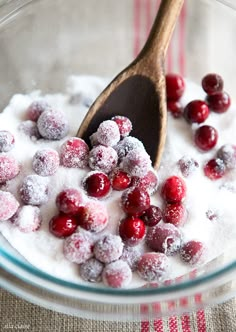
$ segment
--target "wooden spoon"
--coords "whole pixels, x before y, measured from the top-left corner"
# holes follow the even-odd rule
[[[166,92],[164,66],[165,57],[171,36],[173,31],[184,0],[162,0],[158,12],[148,39],[141,52],[133,62],[119,74],[115,78],[98,97],[90,108],[79,129],[77,136],[82,138],[89,143],[89,136],[96,131],[100,123],[116,115],[121,115],[126,116],[131,120],[133,127],[132,136],[136,137],[142,141],[147,151],[150,156],[154,167],[158,168],[164,147],[166,134],[167,111],[166,104]]]

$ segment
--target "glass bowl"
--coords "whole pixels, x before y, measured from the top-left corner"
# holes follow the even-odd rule
[[[0,43],[1,47],[0,58],[0,108],[4,108],[15,93],[26,93],[39,88],[43,93],[64,91],[67,77],[72,74],[90,74],[111,78],[129,63],[140,50],[145,41],[157,8],[160,1],[124,0],[117,1],[99,0],[80,1],[76,0],[65,1],[61,0],[15,0],[11,1],[0,1]],[[234,296],[236,292],[236,265],[234,248],[200,268],[194,270],[190,273],[158,287],[154,284],[148,284],[146,288],[128,289],[110,289],[97,286],[87,286],[64,281],[37,269],[29,263],[0,235],[0,282],[1,286],[27,300],[54,310],[82,317],[104,320],[139,320],[157,318],[167,315],[178,314],[222,302]],[[216,71],[221,73],[225,80],[228,90],[232,95],[236,81],[236,66],[234,66],[234,51],[232,43],[236,28],[236,6],[233,1],[207,0],[187,0],[185,4],[169,49],[166,62],[167,71],[176,71],[196,82],[200,82],[202,76],[207,72]]]

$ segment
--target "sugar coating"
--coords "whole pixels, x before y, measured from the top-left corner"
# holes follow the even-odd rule
[[[46,203],[48,200],[49,196],[48,179],[37,175],[28,175],[28,176],[24,178],[23,182],[21,185],[19,190],[22,201],[26,204],[36,205],[40,205]]]
[[[85,141],[80,138],[74,137],[71,138],[64,142],[60,149],[60,156],[61,164],[66,167],[71,168],[85,168],[88,164],[89,153],[89,149]]]
[[[112,117],[111,121],[112,120],[116,122],[119,128],[121,138],[123,138],[129,135],[132,129],[132,124],[129,118],[128,118],[124,116],[117,115],[117,116]]]
[[[111,234],[107,234],[109,235],[106,235],[95,243],[94,248],[94,254],[96,258],[100,261],[104,263],[109,263],[113,261],[115,261],[119,259],[122,253],[124,244],[119,236]]]
[[[101,277],[104,266],[105,265],[98,260],[94,258],[90,258],[90,259],[86,261],[79,266],[79,273],[82,279],[86,281],[93,282],[100,282],[102,278],[103,277]]]
[[[33,121],[37,121],[40,115],[46,110],[52,109],[51,108],[51,106],[45,100],[41,99],[42,100],[38,99],[40,100],[36,100],[31,103],[26,111],[26,114],[29,120]]]
[[[102,274],[102,278],[105,285],[115,288],[123,288],[127,287],[130,283],[132,278],[132,272],[127,262],[121,260],[117,260],[117,261],[111,263],[105,266],[105,267]]]
[[[19,206],[19,202],[16,199],[10,192],[0,191],[0,219],[1,221],[5,221],[12,217],[16,212]]]
[[[27,120],[22,122],[21,122],[18,127],[18,130],[22,132],[27,136],[33,141],[37,141],[38,139],[42,138],[42,137],[39,132],[38,128],[37,123],[31,120]]]
[[[14,144],[14,136],[8,131],[0,131],[0,152],[7,152],[11,150],[13,148]]]
[[[120,259],[127,262],[130,267],[132,271],[136,271],[137,270],[137,266],[140,258],[142,254],[142,249],[138,246],[131,246],[133,247],[126,245],[128,246],[124,246],[122,255],[121,255]]]
[[[79,225],[85,229],[87,230],[95,233],[100,232],[104,229],[105,229],[108,223],[109,219],[107,210],[106,206],[101,203],[97,201],[89,201],[83,205],[80,209],[78,216],[79,220]]]
[[[123,160],[121,166],[123,170],[132,176],[143,177],[147,174],[148,171],[151,167],[151,160],[149,155],[142,149],[135,149],[131,151],[123,158]]]
[[[46,139],[53,140],[59,140],[65,137],[69,131],[69,127],[67,119],[64,113],[62,112],[57,111],[53,110],[45,110],[39,117],[37,123],[38,130],[42,137]]]
[[[45,149],[38,150],[34,156],[32,162],[32,167],[35,172],[39,175],[44,176],[49,176],[55,174],[59,166],[60,161],[59,159],[59,155],[57,151],[49,148],[45,148]]]
[[[114,121],[110,120],[105,120],[107,121],[103,121],[99,126],[97,130],[97,139],[100,144],[107,146],[113,146],[117,144],[119,142],[120,138],[120,133],[118,125]]]
[[[170,269],[170,264],[167,256],[162,253],[157,253],[151,252],[149,253],[145,253],[140,259],[138,263],[137,270],[141,278],[150,282],[153,281],[160,281],[164,279],[167,274],[169,267]]]
[[[109,146],[98,145],[98,146],[93,147],[89,154],[89,165],[92,170],[97,170],[101,171],[105,173],[110,173],[117,166],[118,158],[116,151],[111,147]]]
[[[12,156],[3,154],[4,155],[0,155],[0,184],[12,179],[16,177],[20,171],[20,166],[17,160],[13,157]]]
[[[42,218],[40,210],[38,207],[29,205],[24,205],[18,209],[16,213],[12,218],[11,220],[15,226],[19,228],[19,230],[25,233],[33,232],[37,230],[38,230],[42,222]]]
[[[231,144],[228,144],[224,145],[219,149],[217,153],[217,157],[221,159],[224,163],[227,169],[235,169],[236,167],[236,146]]]
[[[130,136],[123,138],[116,146],[115,144],[114,148],[118,155],[119,161],[122,161],[123,159],[128,153],[129,152],[133,150],[141,149],[145,150],[143,143],[138,139],[134,137]]]

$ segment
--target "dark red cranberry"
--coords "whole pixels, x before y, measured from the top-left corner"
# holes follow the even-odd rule
[[[217,113],[223,113],[227,111],[230,106],[231,102],[230,96],[225,92],[217,92],[213,94],[207,96],[206,101],[208,105],[211,110]]]
[[[177,74],[176,74],[171,73],[166,75],[166,85],[167,97],[168,101],[171,100],[172,100],[176,101],[180,99],[184,92],[185,88],[185,83],[183,77]]]
[[[76,189],[72,188],[68,188],[59,193],[56,198],[56,204],[59,210],[64,213],[67,214],[76,214],[83,201],[83,198],[81,192]]]
[[[204,167],[204,174],[209,178],[212,180],[216,180],[223,177],[224,176],[226,172],[226,168],[224,163],[221,159],[217,158],[216,159],[212,159],[209,161],[207,163]]]
[[[144,222],[141,219],[133,217],[126,217],[125,219],[121,220],[119,227],[119,232],[120,236],[125,243],[131,246],[135,246],[141,242],[145,235],[145,230],[146,230]]]
[[[186,219],[186,210],[184,205],[180,203],[176,203],[174,204],[168,204],[165,208],[163,212],[163,219],[166,223],[170,223],[176,226],[177,227],[181,226],[185,223]]]
[[[83,185],[89,196],[95,197],[98,198],[102,198],[108,195],[110,191],[111,187],[111,185],[110,181],[108,177],[105,173],[95,171],[88,174],[84,181],[83,180]]]
[[[223,89],[224,83],[222,77],[219,75],[214,73],[210,73],[203,77],[202,82],[202,87],[205,92],[209,95],[210,95],[217,92],[221,92]]]
[[[144,212],[141,217],[145,224],[150,227],[157,225],[161,220],[162,218],[162,212],[160,208],[156,206],[152,205],[150,205],[150,207],[146,210]]]
[[[182,117],[183,112],[183,108],[179,102],[177,101],[176,101],[171,100],[167,101],[167,108],[170,113],[171,113],[174,118],[178,118]]]
[[[161,192],[162,196],[167,203],[177,203],[183,201],[186,195],[186,186],[184,180],[177,176],[172,176],[172,177],[167,178],[163,185],[162,190]]]
[[[198,100],[194,100],[189,103],[186,106],[184,110],[184,116],[186,120],[190,123],[201,123],[205,121],[208,118],[209,114],[209,110],[208,106],[204,101]]]
[[[121,204],[123,209],[127,214],[134,215],[139,215],[145,210],[149,208],[150,204],[150,197],[147,191],[146,191],[141,188],[134,187],[134,188],[127,189],[122,195],[121,198]]]
[[[199,263],[202,260],[205,253],[205,248],[202,242],[198,241],[193,241],[193,240],[188,242],[181,248],[180,252],[180,256],[182,259],[184,261],[192,265]]]
[[[75,217],[67,215],[60,213],[59,215],[55,216],[50,220],[49,225],[49,229],[51,233],[57,237],[62,238],[67,237],[74,233],[78,225]]]
[[[218,134],[217,130],[213,127],[208,125],[203,125],[196,130],[194,139],[197,146],[199,148],[204,151],[208,151],[212,149],[217,143],[218,138]]]
[[[119,191],[127,189],[130,186],[131,182],[131,176],[127,173],[121,170],[117,169],[111,174],[110,178],[111,182],[111,184],[113,189]]]

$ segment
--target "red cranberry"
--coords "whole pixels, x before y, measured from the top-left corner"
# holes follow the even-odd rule
[[[137,265],[141,255],[141,251],[139,246],[134,246],[134,247],[126,245],[123,250],[122,257],[121,255],[120,259],[127,262],[130,267],[132,271],[135,271],[137,269]]]
[[[40,115],[46,110],[50,110],[51,108],[51,106],[44,100],[36,100],[31,103],[26,111],[27,117],[29,120],[33,121],[37,121]]]
[[[167,97],[168,101],[171,100],[177,101],[178,100],[181,98],[184,92],[185,88],[185,84],[184,80],[181,75],[171,73],[166,75],[166,85]]]
[[[144,238],[146,229],[143,220],[133,217],[126,217],[125,219],[121,220],[119,227],[119,233],[122,239],[127,245],[134,246],[140,243],[143,239]]]
[[[151,167],[151,160],[149,155],[142,149],[136,149],[138,150],[133,150],[128,153],[123,159],[122,164],[122,169],[130,175],[132,176],[143,177],[147,174],[148,171]]]
[[[64,113],[58,111],[52,110],[45,110],[39,117],[37,123],[37,125],[39,132],[43,138],[51,140],[59,140],[65,137],[67,134],[69,130],[68,122],[66,118]]]
[[[113,173],[110,176],[111,184],[113,189],[119,191],[127,189],[130,186],[131,182],[131,177],[125,172],[119,169],[115,169]]]
[[[194,265],[201,262],[203,260],[205,252],[205,248],[202,242],[193,240],[188,242],[181,248],[180,252],[180,256],[182,259],[184,261],[190,264],[190,265]]]
[[[103,271],[102,276],[102,277],[104,284],[113,288],[124,288],[130,284],[132,277],[132,272],[129,266],[125,261],[119,260],[106,265],[106,266]]]
[[[110,120],[105,120],[107,121],[103,121],[99,126],[97,130],[97,139],[100,144],[107,146],[113,146],[117,144],[119,142],[120,138],[120,133],[118,125],[114,121]]]
[[[132,124],[130,120],[126,117],[124,116],[120,116],[119,115],[112,117],[112,119],[111,120],[115,121],[118,126],[120,133],[121,138],[128,136],[132,129]]]
[[[204,167],[204,173],[208,178],[212,180],[216,180],[223,177],[224,176],[226,172],[226,168],[224,163],[221,159],[217,158],[218,159],[212,159],[209,161],[207,163]]]
[[[15,142],[14,136],[8,131],[1,130],[0,133],[0,152],[6,152],[10,151],[13,147]]]
[[[142,213],[143,211],[148,209],[150,205],[150,197],[147,191],[146,191],[141,188],[133,187],[135,188],[130,188],[128,189],[124,192],[123,193],[121,197],[121,204],[124,211],[128,214],[134,215],[138,215]]]
[[[145,224],[150,227],[157,225],[162,219],[162,212],[160,208],[156,206],[152,205],[150,205],[150,207],[146,210],[144,212],[141,217]]]
[[[208,106],[204,101],[198,100],[194,100],[189,103],[188,103],[184,109],[184,116],[186,120],[190,123],[201,123],[205,121],[208,118],[209,114],[209,110]]]
[[[81,264],[79,268],[79,273],[82,279],[86,281],[93,282],[97,282],[101,281],[101,277],[104,266],[101,262],[94,258],[90,258],[90,259]]]
[[[57,170],[59,167],[59,156],[57,151],[49,148],[44,148],[46,149],[39,150],[36,152],[33,158],[32,165],[33,170],[39,175],[44,176],[49,176],[55,174]]]
[[[20,171],[20,167],[17,161],[12,157],[8,155],[0,155],[0,184],[5,183],[5,182],[14,178],[18,175]]]
[[[5,221],[11,218],[16,212],[19,206],[19,204],[15,197],[9,192],[1,191],[0,192],[0,219],[1,221]]]
[[[71,168],[85,168],[88,164],[89,152],[89,148],[85,141],[80,138],[74,137],[72,137],[63,143],[60,150],[60,156],[61,164],[66,167]]]
[[[145,151],[145,150],[144,146],[142,142],[136,138],[131,136],[128,136],[121,140],[114,148],[116,151],[118,155],[119,161],[122,161],[125,156],[131,151],[133,150],[137,150],[141,149]]]
[[[89,154],[89,167],[93,170],[97,170],[105,173],[109,173],[114,170],[117,165],[118,159],[117,153],[116,152],[112,147],[108,146],[99,145],[94,147],[93,147]]]
[[[219,217],[217,213],[209,209],[209,210],[206,211],[206,216],[209,220],[214,221],[216,221],[218,218]]]
[[[141,278],[150,282],[153,281],[159,281],[163,279],[166,275],[169,269],[169,260],[167,256],[162,253],[149,252],[142,255],[138,263],[137,270],[138,273]]]
[[[174,225],[177,227],[181,226],[185,223],[186,219],[186,210],[183,204],[179,203],[174,203],[176,204],[168,204],[165,208],[163,212],[163,218],[164,222],[173,224]]]
[[[76,230],[78,226],[78,224],[76,218],[76,217],[60,213],[52,218],[49,223],[49,229],[51,233],[57,237],[62,238],[67,237],[74,233]]]
[[[178,118],[182,117],[183,112],[183,108],[179,101],[168,100],[170,101],[167,101],[167,110],[171,113],[174,118]]]
[[[164,200],[168,203],[177,203],[183,201],[186,195],[186,186],[184,180],[177,176],[171,176],[164,182],[161,193]]]
[[[59,193],[56,198],[56,204],[59,210],[64,213],[73,215],[76,214],[83,201],[83,197],[80,191],[76,189],[72,188],[68,188]]]
[[[222,113],[226,112],[229,108],[231,104],[231,100],[229,95],[225,92],[217,92],[213,94],[207,96],[206,101],[208,105],[211,110],[217,113]]]
[[[36,123],[30,120],[26,120],[28,121],[24,121],[19,125],[18,129],[31,139],[32,141],[36,141],[43,137],[40,134]]]
[[[158,179],[157,175],[155,171],[151,169],[147,173],[144,177],[136,177],[138,176],[132,177],[131,187],[132,186],[133,186],[141,188],[147,191],[150,195],[154,194],[157,190],[158,184]]]
[[[94,171],[87,174],[87,175],[83,181],[83,186],[89,196],[99,198],[103,198],[107,196],[110,192],[111,188],[111,184],[109,179],[107,175],[105,173],[99,172]]]
[[[26,204],[35,205],[39,205],[43,204],[47,202],[49,197],[48,182],[46,178],[38,176],[39,175],[30,175],[26,177],[25,177],[22,184],[20,188],[20,194],[22,201]]]
[[[224,145],[219,149],[217,153],[217,157],[221,159],[224,163],[227,169],[235,169],[236,167],[236,147],[235,145],[227,144],[225,145]]]
[[[115,235],[110,234],[106,235],[95,243],[94,248],[94,254],[96,258],[100,261],[104,263],[110,263],[110,262],[118,260],[122,254],[123,248],[123,243],[120,237],[116,235]]]
[[[29,205],[24,205],[18,209],[16,213],[11,219],[14,225],[18,227],[20,231],[24,232],[25,233],[33,232],[39,229],[42,222],[42,218],[40,210],[38,207]]]
[[[196,171],[199,166],[198,162],[195,160],[193,158],[184,156],[178,162],[179,167],[184,177],[187,177],[191,175]]]
[[[213,94],[217,92],[222,92],[224,83],[222,77],[219,75],[214,73],[210,73],[203,77],[202,82],[202,87],[205,92],[209,95]]]
[[[194,140],[195,138],[195,143],[197,146],[199,148],[204,151],[208,151],[212,149],[217,143],[218,137],[218,133],[216,129],[211,126],[207,125],[203,125],[196,130]]]

